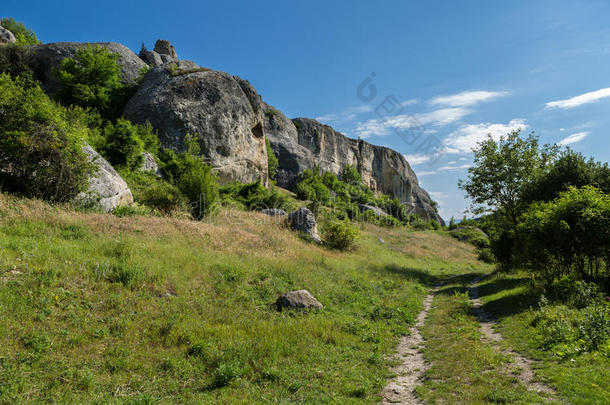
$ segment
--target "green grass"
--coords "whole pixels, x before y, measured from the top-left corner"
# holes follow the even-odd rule
[[[481,341],[479,326],[469,301],[466,285],[468,281],[490,269],[479,269],[451,279],[441,287],[436,295],[422,334],[426,340],[425,358],[432,364],[427,371],[424,384],[417,389],[418,396],[428,403],[451,404],[475,404],[494,403],[505,404],[528,403],[546,403],[546,399],[533,392],[528,391],[510,371],[510,358],[499,352],[490,345]]]
[[[539,343],[540,337],[532,322],[539,310],[538,305],[539,295],[532,291],[528,275],[522,271],[514,274],[498,274],[485,281],[479,289],[480,294],[485,303],[485,309],[499,318],[499,330],[512,347],[531,358],[539,360],[537,364],[537,373],[557,389],[559,395],[565,398],[570,404],[610,404],[610,358],[600,353],[585,353],[580,355],[565,357],[559,356],[551,351],[542,350]]]
[[[348,253],[330,251],[308,243],[266,216],[251,212],[223,214],[208,222],[134,215],[125,217],[73,211],[36,202],[0,196],[0,369],[0,404],[27,403],[300,403],[375,403],[389,373],[387,360],[400,336],[406,333],[420,309],[427,286],[448,275],[478,269],[473,248],[433,232],[410,232],[364,225],[357,249]],[[305,288],[326,306],[322,311],[277,312],[273,302],[283,292]]]

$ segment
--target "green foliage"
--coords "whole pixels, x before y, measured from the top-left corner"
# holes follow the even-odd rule
[[[31,48],[27,46],[16,44],[7,44],[0,47],[0,73],[7,73],[14,77],[23,76],[30,78],[35,78],[36,76],[35,68],[36,64],[34,55]]]
[[[221,187],[220,190],[220,195],[225,203],[229,203],[250,210],[254,210],[271,209],[275,208],[288,210],[292,208],[287,197],[283,195],[273,186],[269,188],[264,187],[260,181],[243,184],[238,182],[234,182]]]
[[[271,147],[269,139],[265,137],[266,150],[267,154],[268,168],[268,177],[271,179],[275,179],[275,178],[279,164],[278,158],[274,153]]]
[[[144,147],[144,141],[140,139],[139,134],[138,127],[132,124],[128,120],[120,118],[115,124],[108,123],[104,129],[105,144],[101,152],[106,159],[114,166],[130,168],[135,169],[141,166],[143,157]]]
[[[47,97],[37,84],[21,78],[13,79],[7,74],[0,74],[0,173],[0,186],[3,191],[17,192],[27,196],[56,201],[70,200],[86,188],[88,176],[92,168],[81,148],[83,144],[81,140],[87,136],[87,127],[67,110],[57,105]]]
[[[345,165],[342,170],[340,177],[343,182],[354,185],[358,185],[361,184],[362,180],[361,176],[355,167],[351,165]]]
[[[471,244],[479,248],[489,248],[489,239],[485,233],[479,229],[474,227],[468,226],[459,226],[450,232],[451,236],[457,239]]]
[[[113,118],[117,113],[117,104],[124,104],[126,88],[120,81],[121,70],[117,63],[118,54],[111,53],[108,49],[98,45],[94,46],[89,45],[86,47],[78,49],[74,58],[66,58],[62,60],[58,75],[64,87],[59,94],[59,98],[63,103],[95,108],[107,118]]]
[[[348,221],[336,221],[329,221],[323,224],[321,231],[321,237],[324,244],[333,249],[346,250],[353,248],[359,236],[359,229]]]
[[[191,214],[196,219],[202,219],[212,213],[215,208],[219,196],[217,175],[212,172],[211,166],[204,164],[202,158],[191,155],[187,155],[184,161],[184,169],[177,184],[178,188],[186,198],[191,208]]]
[[[185,198],[177,187],[164,181],[160,180],[155,182],[144,190],[140,201],[147,206],[159,212],[164,215],[170,215],[184,205],[185,201]]]
[[[526,214],[521,230],[527,237],[527,258],[541,273],[546,280],[550,281],[565,274],[588,280],[598,280],[609,277],[608,264],[610,257],[610,196],[591,186],[586,186],[580,189],[572,187],[560,194],[559,198],[551,202],[534,204]]]
[[[41,43],[34,32],[27,28],[25,26],[22,22],[16,22],[12,16],[8,18],[3,18],[0,20],[0,24],[3,28],[7,29],[12,32],[15,36],[18,45],[36,45]]]

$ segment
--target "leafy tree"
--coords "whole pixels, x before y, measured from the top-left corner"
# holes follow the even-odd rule
[[[355,167],[351,165],[345,165],[342,170],[340,177],[343,182],[354,185],[358,185],[361,184],[362,180],[361,176]]]
[[[274,153],[270,145],[270,140],[266,137],[265,136],[265,141],[267,154],[268,166],[268,177],[271,179],[275,179],[275,178],[279,164],[278,158],[277,157]]]
[[[59,96],[62,102],[96,109],[103,114],[107,115],[111,109],[111,101],[114,95],[118,94],[124,86],[120,80],[121,71],[117,63],[118,55],[110,52],[107,48],[97,45],[93,47],[89,45],[76,51],[75,57],[62,60],[58,75],[64,87]]]
[[[12,32],[15,36],[17,44],[22,45],[34,45],[42,43],[37,39],[36,34],[27,28],[25,26],[23,23],[15,21],[13,17],[3,18],[0,21],[0,25],[6,29]]]
[[[49,99],[38,85],[24,78],[13,79],[9,74],[0,74],[0,188],[5,191],[21,193],[26,196],[56,201],[70,200],[80,192],[86,189],[88,177],[93,168],[82,150],[83,140],[87,135],[87,127],[66,110]]]
[[[590,185],[580,188],[571,187],[556,199],[550,202],[535,203],[527,212],[523,224],[519,225],[526,238],[527,257],[536,269],[540,269],[549,283],[555,278],[565,275],[572,275],[578,278],[591,281],[610,276],[608,268],[610,257],[610,196]]]
[[[474,149],[474,164],[468,171],[468,179],[458,184],[473,201],[471,210],[476,214],[494,212],[498,215],[498,219],[506,221],[506,226],[512,232],[505,236],[514,242],[509,243],[506,257],[496,254],[505,266],[512,266],[514,259],[515,247],[519,242],[518,228],[520,215],[527,207],[524,196],[529,184],[540,172],[544,170],[557,152],[557,147],[546,145],[542,148],[539,144],[538,138],[531,133],[525,138],[521,137],[520,131],[512,131],[497,141],[490,135]]]
[[[557,159],[550,164],[547,170],[540,172],[538,176],[534,178],[527,188],[525,194],[525,201],[529,203],[537,201],[550,201],[558,197],[561,192],[565,191],[571,186],[578,187],[582,187],[586,185],[592,185],[599,188],[607,193],[610,192],[610,169],[606,163],[595,162],[592,158],[587,161],[583,155],[568,148],[560,153]]]

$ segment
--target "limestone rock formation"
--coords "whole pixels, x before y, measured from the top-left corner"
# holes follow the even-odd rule
[[[321,243],[321,240],[318,234],[317,225],[314,214],[306,207],[302,207],[290,213],[288,217],[289,223],[291,224],[292,228],[298,231],[303,232],[310,236],[314,242]]]
[[[271,209],[265,209],[261,210],[261,212],[267,215],[272,216],[283,216],[287,215],[286,211],[285,211],[281,209],[273,208]]]
[[[140,53],[140,58],[149,65],[155,66],[159,66],[166,63],[174,62],[178,60],[177,54],[173,46],[169,41],[165,40],[157,40],[153,51],[143,50]]]
[[[353,165],[359,172],[363,180],[373,191],[383,193],[395,197],[405,204],[410,211],[426,219],[434,219],[443,224],[445,223],[432,206],[432,202],[427,192],[420,187],[415,174],[402,154],[388,148],[349,138],[330,127],[311,119],[301,118],[291,120],[273,107],[265,105],[265,134],[269,138],[272,150],[278,156],[279,166],[277,174],[277,184],[282,187],[293,188],[299,173],[318,164],[322,170],[339,174],[345,165]]]
[[[375,215],[382,217],[385,217],[389,215],[389,214],[382,209],[378,207],[365,204],[358,204],[358,206],[359,210],[363,213],[368,211],[372,211]]]
[[[129,188],[125,182],[110,164],[89,145],[84,145],[83,150],[91,162],[97,166],[97,169],[89,180],[89,189],[85,192],[80,194],[76,199],[79,202],[88,205],[93,205],[97,204],[106,212],[110,212],[120,205],[131,205],[133,202],[133,197]]]
[[[146,172],[150,172],[155,174],[159,177],[163,177],[163,173],[160,169],[156,159],[154,155],[148,152],[144,152],[142,156],[143,156],[142,165],[140,166],[140,170]]]
[[[3,45],[16,42],[16,39],[13,33],[7,29],[6,29],[1,26],[0,27],[0,45]]]
[[[292,309],[290,308],[305,308],[322,309],[323,305],[312,295],[306,290],[298,290],[289,292],[277,298],[276,305],[279,311],[284,308]]]
[[[263,128],[263,104],[260,97],[248,82],[238,77],[222,72],[202,68],[189,61],[179,61],[156,67],[149,71],[143,80],[139,89],[125,107],[124,116],[133,122],[143,124],[149,121],[158,132],[161,143],[165,146],[177,150],[184,150],[183,140],[185,133],[197,134],[203,155],[208,163],[218,172],[220,181],[225,182],[233,180],[248,182],[258,180],[267,185],[267,159]]]
[[[74,57],[79,49],[89,46],[101,46],[108,49],[111,52],[119,55],[118,61],[122,74],[122,81],[127,84],[134,84],[136,83],[142,69],[146,64],[133,52],[122,44],[105,42],[99,43],[59,42],[32,46],[32,48],[36,65],[35,69],[40,75],[40,79],[46,92],[51,94],[55,93],[61,89],[62,85],[54,71],[59,68],[62,60],[68,57]]]

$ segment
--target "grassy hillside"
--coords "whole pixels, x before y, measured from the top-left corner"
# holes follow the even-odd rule
[[[475,249],[437,232],[415,232],[364,225],[357,250],[346,253],[327,250],[304,241],[273,219],[254,212],[227,212],[204,222],[145,216],[124,217],[82,212],[2,195],[0,199],[0,371],[0,403],[72,402],[77,403],[120,403],[287,402],[375,402],[388,374],[388,357],[400,336],[407,332],[420,308],[428,286],[445,275],[490,270],[476,260]],[[319,312],[278,312],[273,304],[278,295],[294,289],[307,289],[326,306]]]

